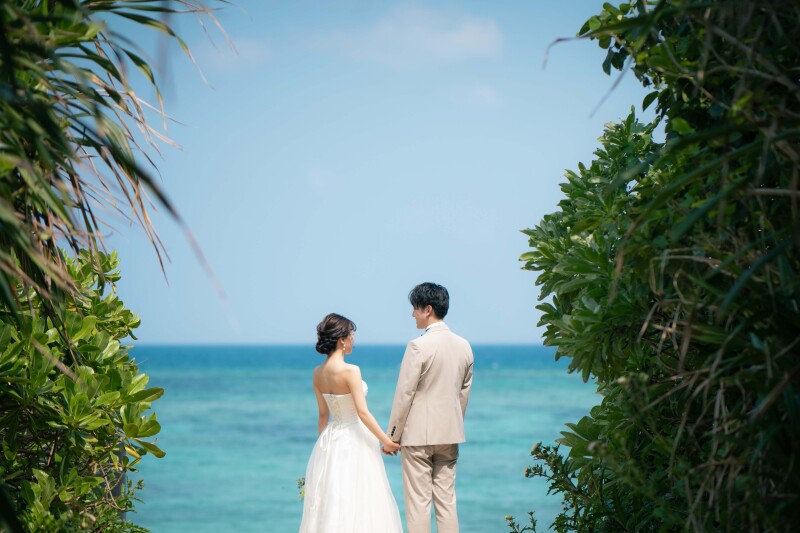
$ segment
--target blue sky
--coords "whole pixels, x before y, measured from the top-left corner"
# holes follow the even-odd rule
[[[574,36],[585,20],[602,9],[600,1],[419,2],[415,3],[349,1],[331,2],[242,0],[216,14],[237,50],[209,23],[203,31],[192,16],[176,21],[209,84],[185,57],[174,51],[160,72],[167,112],[175,119],[166,132],[181,148],[164,147],[156,160],[164,187],[197,239],[226,297],[222,301],[179,227],[164,214],[156,214],[155,223],[170,255],[165,280],[152,249],[137,228],[120,225],[107,242],[121,255],[123,279],[118,294],[143,320],[137,335],[140,343],[314,343],[316,323],[329,311],[344,314],[358,323],[358,343],[401,343],[417,334],[406,294],[417,282],[434,281],[447,286],[451,295],[450,327],[475,343],[541,343],[535,274],[520,270],[519,255],[529,248],[521,231],[557,209],[564,170],[591,160],[604,124],[626,116],[632,104],[639,109],[645,92],[631,74],[600,104],[615,82],[600,69],[604,54],[594,42],[575,40],[552,47],[546,68],[541,67],[549,45],[558,38]]]

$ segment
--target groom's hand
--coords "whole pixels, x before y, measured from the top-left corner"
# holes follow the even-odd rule
[[[381,451],[386,455],[395,456],[400,449],[400,445],[396,443],[392,442],[391,444],[381,444]]]

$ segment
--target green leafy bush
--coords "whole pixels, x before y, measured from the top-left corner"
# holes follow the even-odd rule
[[[163,248],[150,221],[150,198],[183,224],[147,167],[155,168],[148,151],[169,140],[152,128],[148,120],[163,110],[153,66],[141,54],[141,40],[151,32],[179,45],[190,58],[189,48],[170,26],[173,16],[191,14],[215,19],[203,0],[104,0],[100,1],[0,0],[0,441],[0,529],[20,529],[12,506],[21,511],[25,527],[38,530],[101,529],[107,531],[141,530],[120,520],[120,514],[131,507],[132,492],[124,478],[145,453],[163,454],[149,439],[160,430],[154,415],[143,415],[162,391],[146,388],[147,377],[140,373],[120,341],[131,335],[139,320],[108,290],[118,278],[116,256],[102,253],[109,222],[95,210],[115,213],[142,228],[161,261]],[[133,90],[135,74],[154,92],[158,106],[151,107]]]
[[[557,357],[570,357],[570,370],[595,380],[603,402],[563,433],[558,446],[535,446],[531,453],[536,462],[525,475],[547,478],[551,491],[562,495],[564,508],[553,524],[558,531],[678,530],[709,531],[789,531],[800,527],[800,391],[796,388],[800,369],[800,226],[798,180],[800,176],[800,49],[797,45],[800,9],[795,1],[744,1],[608,4],[583,27],[582,34],[609,50],[604,69],[630,70],[653,92],[645,98],[644,107],[656,102],[657,120],[651,124],[640,124],[632,113],[621,123],[608,125],[592,162],[568,173],[559,210],[526,232],[533,250],[522,255],[525,268],[539,272],[545,344],[557,347]],[[666,142],[653,142],[653,131],[664,124]]]
[[[164,393],[161,388],[147,388],[148,377],[139,371],[123,342],[141,322],[116,296],[114,283],[120,279],[116,254],[100,254],[92,258],[83,250],[77,259],[66,259],[68,272],[79,289],[75,296],[66,297],[60,313],[67,330],[63,336],[42,311],[43,301],[34,290],[18,286],[16,296],[21,301],[22,316],[15,319],[9,309],[0,305],[0,479],[11,495],[25,527],[32,531],[98,530],[113,531],[136,531],[141,529],[123,522],[119,515],[132,509],[134,488],[126,477],[147,453],[163,458],[164,453],[151,440],[161,429],[154,413],[148,414],[151,404]]]

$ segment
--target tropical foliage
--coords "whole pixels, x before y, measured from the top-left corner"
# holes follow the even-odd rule
[[[63,314],[67,334],[63,336],[43,312],[44,302],[35,290],[17,285],[17,295],[24,309],[17,320],[12,319],[8,307],[0,306],[0,429],[2,449],[0,457],[0,475],[20,514],[23,525],[30,531],[100,530],[120,521],[120,515],[132,507],[133,488],[126,476],[148,452],[160,458],[165,454],[150,439],[161,430],[155,414],[147,414],[151,403],[163,394],[162,388],[147,388],[148,377],[140,372],[121,341],[132,336],[140,321],[117,297],[114,283],[119,280],[118,261],[114,253],[90,259],[88,252],[82,252],[78,259],[66,259],[66,269],[80,291],[67,299]]]
[[[535,445],[531,453],[536,462],[525,475],[543,477],[563,499],[563,510],[552,525],[560,531],[675,530],[796,530],[800,525],[800,393],[796,384],[800,371],[800,226],[798,180],[800,176],[800,48],[797,44],[800,4],[788,1],[641,1],[615,6],[608,4],[582,28],[581,36],[596,40],[608,53],[603,69],[631,72],[651,91],[642,105],[656,105],[656,120],[650,124],[639,123],[632,112],[622,123],[608,125],[592,163],[567,174],[559,209],[526,232],[533,250],[522,255],[525,268],[539,272],[545,343],[557,347],[557,357],[570,357],[570,369],[595,382],[604,399],[577,423],[570,423],[556,446]],[[666,132],[664,143],[653,140],[658,127]],[[535,523],[523,529],[510,519],[511,530],[535,530]]]
[[[125,477],[145,454],[163,455],[150,439],[160,430],[154,414],[144,414],[162,391],[146,388],[147,380],[119,343],[131,335],[139,320],[114,296],[114,283],[118,278],[116,254],[106,254],[102,236],[112,230],[113,219],[140,226],[153,244],[160,260],[165,254],[149,216],[155,205],[178,217],[154,180],[151,154],[170,141],[147,122],[153,118],[166,122],[153,68],[140,46],[147,29],[190,52],[168,24],[174,14],[212,15],[202,2],[193,0],[0,0],[0,442],[0,529],[63,530],[141,530],[120,520],[132,504],[133,491]],[[132,87],[153,89],[157,105],[147,104]]]

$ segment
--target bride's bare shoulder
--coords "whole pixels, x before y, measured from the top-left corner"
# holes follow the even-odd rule
[[[314,368],[313,373],[313,380],[316,384],[323,376],[329,375],[330,370],[324,362]]]
[[[354,364],[347,364],[346,367],[346,371],[353,373],[360,377],[361,373],[360,367]]]

